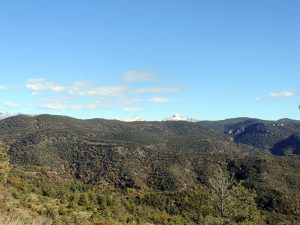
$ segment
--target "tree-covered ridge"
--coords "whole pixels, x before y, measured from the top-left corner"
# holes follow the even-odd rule
[[[275,121],[270,121],[248,118],[237,118],[220,121],[203,121],[202,124],[204,126],[212,129],[218,132],[232,137],[234,142],[239,143],[250,145],[260,149],[271,153],[275,155],[282,155],[295,154],[299,155],[299,139],[296,138],[299,136],[300,128],[300,121],[287,119],[283,119]]]
[[[231,185],[226,195],[225,202],[226,214],[221,213],[219,206],[219,194],[217,190],[201,185],[195,188],[191,189],[168,191],[160,191],[131,188],[121,189],[110,186],[96,185],[90,185],[76,181],[63,179],[48,171],[40,167],[23,168],[25,167],[14,167],[9,176],[6,188],[5,202],[2,202],[2,211],[9,210],[10,213],[17,213],[20,209],[26,216],[26,220],[30,222],[30,217],[33,221],[42,220],[44,224],[116,224],[157,224],[176,225],[185,224],[189,225],[204,224],[265,224],[265,218],[261,214],[257,207],[255,200],[256,195],[254,191],[247,189],[235,180],[235,183]],[[220,182],[220,176],[216,178],[212,175],[213,182]],[[227,177],[222,175],[221,179],[227,179]]]
[[[228,134],[208,128],[205,123],[173,122],[136,122],[130,123],[97,119],[91,120],[79,120],[68,117],[42,115],[40,116],[16,116],[0,121],[0,142],[9,145],[4,152],[3,162],[12,170],[5,172],[8,181],[2,192],[13,206],[11,207],[5,203],[3,208],[15,208],[21,204],[23,210],[33,216],[37,214],[42,218],[57,224],[88,224],[92,222],[96,224],[233,224],[256,224],[260,221],[270,224],[299,224],[300,207],[299,203],[300,195],[300,158],[295,155],[274,157],[265,149],[257,148],[250,144],[235,143]],[[228,209],[220,214],[217,191],[213,192],[212,182],[218,167],[222,168],[223,174],[231,174],[227,193],[222,197],[230,209],[236,207],[244,211],[232,211]],[[104,204],[98,202],[98,195],[102,196]],[[243,201],[253,208],[243,207]],[[252,217],[244,212],[251,212]]]

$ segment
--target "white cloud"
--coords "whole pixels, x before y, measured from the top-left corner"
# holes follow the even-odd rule
[[[141,122],[146,120],[142,117],[140,116],[132,116],[134,117],[120,119],[116,119],[124,122],[133,122],[140,121]]]
[[[256,101],[261,101],[262,99],[262,97],[258,96],[253,99]]]
[[[127,82],[134,82],[147,81],[151,81],[155,79],[155,77],[152,73],[145,71],[129,71],[125,73],[122,79],[122,81]]]
[[[284,91],[282,92],[272,92],[268,94],[272,97],[290,97],[295,95],[295,93],[291,91]]]
[[[141,111],[145,109],[138,107],[137,107],[124,107],[123,110],[126,111]]]
[[[54,92],[60,92],[64,91],[65,88],[64,87],[50,82],[46,80],[41,78],[36,78],[38,79],[31,79],[27,80],[26,84],[26,88],[30,89],[31,90],[33,95],[35,95],[39,93],[40,91],[45,90],[50,90]]]
[[[53,110],[73,110],[90,109],[95,109],[100,108],[100,105],[96,104],[97,103],[81,104],[75,104],[57,103],[46,103],[41,105],[38,107],[42,109]]]
[[[5,111],[1,111],[0,109],[0,119],[3,119],[8,117],[12,115],[11,114]]]
[[[27,104],[19,102],[6,102],[2,104],[4,105],[3,106],[7,107],[8,108],[18,108],[27,106],[31,106],[28,104]]]
[[[2,90],[6,89],[6,87],[0,84],[0,90]]]
[[[144,110],[144,105],[138,107],[134,104],[142,103],[146,105],[153,103],[165,103],[175,101],[170,97],[157,97],[166,93],[174,93],[179,91],[179,88],[175,87],[159,87],[161,86],[147,87],[139,86],[128,84],[114,84],[106,86],[96,85],[86,81],[78,81],[67,83],[64,85],[57,84],[42,78],[35,79],[28,79],[26,82],[26,88],[30,90],[34,96],[35,95],[39,94],[36,105],[29,105],[33,107],[48,110],[74,110],[116,108],[122,109],[125,111],[140,111]],[[123,75],[122,81],[127,82],[150,81],[156,78],[149,72],[130,71]],[[7,102],[2,105],[8,108],[13,108],[24,107],[25,104],[14,102]],[[58,94],[49,93],[49,90]]]
[[[171,87],[163,88],[165,87],[153,87],[151,88],[142,88],[133,90],[133,92],[138,93],[174,93],[179,91],[179,88]]]
[[[104,104],[96,103],[89,103],[84,105],[83,106],[82,104],[81,109],[90,109],[92,110],[102,108],[102,109],[105,108],[109,108],[109,106]]]
[[[112,108],[114,105],[112,103],[108,102],[102,102],[98,101],[89,103],[73,103],[69,100],[71,99],[55,98],[48,98],[48,100],[45,100],[46,102],[39,105],[38,104],[38,108],[48,110],[88,110],[103,109]]]
[[[46,103],[41,105],[38,107],[42,109],[53,110],[61,110],[70,109],[74,109],[77,107],[73,105],[69,105],[61,103]]]
[[[85,88],[90,86],[90,83],[88,82],[82,81],[78,81],[73,83],[72,84],[69,88],[69,93],[74,94],[75,94],[80,92],[82,88]]]
[[[58,103],[62,103],[67,101],[71,99],[69,96],[50,96],[52,97],[46,96],[41,96],[42,102]]]
[[[165,103],[173,101],[172,100],[172,99],[164,97],[152,97],[154,98],[150,98],[148,101],[156,103]]]
[[[138,102],[139,103],[145,103],[149,102],[154,103],[165,103],[174,101],[173,99],[165,97],[153,97],[151,98],[129,98],[124,101],[123,104],[128,105],[130,105]]]
[[[125,98],[120,100],[120,102],[122,105],[131,107],[133,105],[137,103],[141,103],[146,102],[146,99],[144,98],[131,98],[125,97]]]
[[[124,94],[124,92],[128,90],[129,88],[125,86],[104,86],[102,87],[98,87],[90,89],[89,89],[82,91],[79,92],[79,95],[84,96],[93,96],[97,95],[108,96],[120,96]]]

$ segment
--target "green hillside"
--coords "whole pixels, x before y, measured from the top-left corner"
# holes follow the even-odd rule
[[[199,224],[300,224],[300,159],[297,151],[298,147],[297,136],[285,142],[299,127],[299,121],[279,121],[285,126],[275,126],[270,122],[248,119],[238,119],[214,124],[206,122],[191,123],[182,121],[150,122],[136,122],[128,123],[115,120],[94,119],[90,120],[80,120],[68,117],[47,115],[33,116],[22,115],[0,120],[0,141],[3,152],[3,168],[1,172],[5,178],[0,195],[4,200],[2,210],[5,219],[20,215],[16,220],[50,224]],[[225,179],[232,180],[232,185],[228,186],[228,195],[225,200],[229,210],[220,214],[218,203],[219,196],[211,183],[219,167],[223,170]],[[273,156],[267,146],[274,146],[283,151],[285,156]],[[239,129],[244,130],[236,136],[231,136]],[[247,202],[247,207],[240,200]]]

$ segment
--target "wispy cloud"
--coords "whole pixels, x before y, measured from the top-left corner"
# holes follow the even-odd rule
[[[139,107],[123,107],[123,110],[126,111],[140,111],[145,110],[143,108]]]
[[[0,84],[0,90],[3,90],[7,88],[5,86]]]
[[[90,86],[91,84],[90,82],[82,81],[78,81],[73,83],[72,84],[69,88],[69,92],[70,94],[74,94],[78,93],[83,89],[81,88],[86,88]]]
[[[43,109],[52,110],[75,110],[88,109],[92,110],[97,109],[102,107],[100,105],[96,103],[82,104],[72,104],[62,103],[56,102],[58,103],[46,103],[39,106],[39,108]]]
[[[71,109],[77,108],[72,105],[69,105],[61,103],[45,103],[41,105],[38,107],[42,109],[53,110],[61,110],[68,109],[73,108]]]
[[[163,93],[174,93],[179,91],[181,89],[174,87],[152,87],[148,88],[142,88],[133,90],[133,92],[138,93],[148,93],[152,94]]]
[[[36,78],[38,79],[31,79],[27,80],[26,85],[25,84],[26,88],[27,88],[31,90],[33,95],[35,95],[39,93],[40,91],[45,90],[49,90],[55,92],[60,92],[64,91],[65,88],[63,86],[53,83],[50,82],[46,80],[41,78]]]
[[[124,100],[123,103],[126,104],[131,104],[139,102],[145,102],[145,99],[143,98],[128,98]]]
[[[30,104],[18,102],[6,102],[2,104],[4,105],[2,106],[9,108],[19,108],[23,107],[30,106]]]
[[[125,86],[101,86],[103,87],[98,87],[84,90],[79,92],[79,95],[84,96],[93,96],[97,95],[108,96],[120,96],[124,94],[124,92],[128,90],[129,88]]]
[[[254,98],[254,101],[261,101],[262,99],[262,97],[260,96],[258,96]]]
[[[129,98],[123,101],[123,104],[127,105],[131,105],[137,103],[165,103],[174,101],[175,100],[167,97],[152,97],[150,98]]]
[[[159,103],[158,104],[174,101],[173,99],[162,95],[165,93],[171,94],[179,91],[179,88],[175,87],[165,87],[161,86],[147,87],[143,87],[144,84],[140,87],[135,84],[129,83],[132,82],[156,80],[152,73],[143,71],[129,71],[122,76],[122,81],[128,83],[114,83],[110,85],[101,85],[90,82],[84,80],[61,84],[56,83],[43,78],[29,79],[25,82],[25,87],[30,90],[36,99],[34,104],[30,105],[33,107],[45,110],[82,110],[105,109],[109,109],[118,108],[124,111],[141,111],[145,109],[146,105]],[[16,102],[7,102],[2,105],[8,108],[13,108],[24,107],[24,104]],[[52,92],[56,93],[54,96]]]
[[[44,96],[39,98],[42,100],[41,103],[37,105],[38,108],[46,110],[89,110],[102,109],[106,109],[115,107],[115,102],[108,101],[106,98],[93,100],[89,98],[83,97],[85,98],[81,98],[77,96]]]
[[[291,91],[283,91],[281,92],[273,92],[269,93],[269,96],[274,97],[290,97],[295,95],[295,92]]]
[[[148,99],[149,102],[160,103],[165,103],[173,101],[172,99],[164,97],[155,97]]]
[[[151,72],[143,71],[128,71],[123,75],[122,80],[124,82],[136,82],[147,81],[151,81],[155,79],[155,77]]]

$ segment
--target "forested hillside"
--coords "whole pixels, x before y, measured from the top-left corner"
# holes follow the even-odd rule
[[[90,120],[81,120],[68,117],[47,115],[33,116],[20,115],[0,120],[0,135],[1,151],[0,160],[2,211],[3,217],[28,223],[63,224],[175,224],[300,224],[300,173],[299,142],[300,122],[288,120],[274,121],[266,121],[244,118],[213,122],[202,121],[198,122],[171,121],[157,122],[134,122],[128,123],[115,120],[94,119]]]
[[[275,155],[287,155],[300,154],[299,143],[300,121],[287,119],[283,119],[276,121],[270,121],[248,118],[236,118],[220,121],[204,121],[200,124],[206,127],[211,128],[217,132],[230,136],[235,143],[242,143],[253,146],[262,150],[263,151],[267,151]]]

